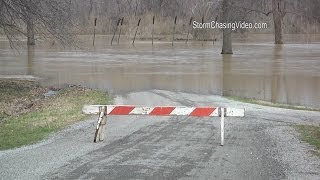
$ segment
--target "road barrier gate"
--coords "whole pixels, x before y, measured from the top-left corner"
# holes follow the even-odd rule
[[[104,132],[106,121],[103,116],[112,115],[140,115],[161,116],[182,116],[211,117],[221,117],[221,145],[224,146],[224,117],[244,117],[245,111],[244,109],[231,108],[213,107],[196,107],[174,106],[145,106],[123,105],[85,105],[83,108],[83,112],[86,114],[99,114],[98,123],[95,132],[94,138],[94,142],[101,141],[104,139]]]

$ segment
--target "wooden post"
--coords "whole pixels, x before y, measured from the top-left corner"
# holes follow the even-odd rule
[[[204,36],[204,32],[202,30],[202,45],[203,47]],[[204,22],[204,16],[202,16],[202,25]]]
[[[220,108],[221,110],[221,146],[225,145],[224,144],[224,122],[225,112],[225,108]]]
[[[172,45],[173,47],[174,39],[175,29],[177,18],[177,16],[175,16],[173,29],[172,40]]]
[[[111,47],[117,30],[120,22],[121,20],[121,18],[119,18],[117,22],[117,26],[114,32],[111,42]]]
[[[155,16],[153,16],[152,25],[152,46],[153,44],[153,40],[154,30]]]
[[[314,24],[313,22],[314,26],[314,40],[316,40],[317,35],[317,31],[318,23],[317,25],[318,22],[315,18],[314,20]]]
[[[138,20],[138,22],[135,33],[132,44],[134,45],[135,39],[137,34],[138,28],[140,24],[141,18]]]
[[[96,26],[97,18],[95,18],[94,21],[94,28],[93,41],[93,47],[95,44],[95,34]]]
[[[122,17],[120,24],[119,32],[117,44],[119,45],[119,42],[121,33],[121,29],[124,19],[124,17]]]
[[[189,32],[190,28],[193,18],[194,17],[191,17],[189,22],[188,31],[187,35],[186,44],[188,43]]]
[[[215,28],[213,31],[213,46],[216,40],[215,33]],[[218,18],[218,16],[216,16],[215,20],[215,24],[217,22]]]
[[[99,141],[103,141],[105,136],[105,133],[106,119],[104,118],[105,114],[104,112],[102,118],[102,120],[101,121],[99,130],[100,132],[98,133],[99,137]],[[105,106],[103,106],[102,111],[105,112],[106,112],[107,107]]]
[[[94,138],[94,142],[97,142],[97,138],[99,140],[103,140],[103,135],[104,137],[103,133],[104,131],[103,129],[105,125],[106,124],[104,118],[103,120],[105,111],[105,106],[100,106],[99,109],[99,113],[98,124],[97,124]]]

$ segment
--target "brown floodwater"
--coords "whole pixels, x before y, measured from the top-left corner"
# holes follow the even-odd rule
[[[0,53],[0,75],[35,75],[43,78],[42,83],[48,85],[79,84],[94,88],[104,89],[113,94],[121,94],[134,91],[140,91],[158,89],[206,94],[225,95],[259,99],[274,102],[320,108],[320,44],[316,42],[307,44],[293,43],[276,46],[272,43],[272,38],[269,42],[263,41],[257,42],[239,41],[233,44],[234,55],[221,55],[221,46],[218,42],[214,45],[209,42],[199,42],[186,44],[182,42],[176,43],[172,48],[171,43],[157,43],[152,47],[149,42],[141,42],[132,47],[130,43],[111,46],[98,38],[94,49],[75,50],[56,48],[31,48],[17,52],[10,49],[5,42],[1,40]]]

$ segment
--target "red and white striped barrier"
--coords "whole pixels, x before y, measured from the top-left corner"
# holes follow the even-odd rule
[[[218,111],[222,109],[218,107],[196,107],[174,106],[163,106],[145,107],[141,106],[123,105],[85,105],[83,108],[83,112],[86,114],[97,114],[100,112],[98,107],[105,106],[105,115],[143,115],[166,116],[213,116],[220,117],[222,114]],[[224,116],[229,117],[231,116],[242,117],[244,116],[244,109],[224,108],[225,112]]]
[[[83,108],[83,112],[86,114],[99,114],[98,124],[94,141],[96,142],[96,138],[102,119],[103,121],[103,116],[108,115],[139,115],[162,116],[194,116],[201,117],[205,116],[214,117],[221,117],[221,145],[224,145],[224,117],[244,117],[244,109],[229,108],[213,107],[196,107],[174,106],[157,106],[147,107],[143,106],[123,105],[85,105]]]

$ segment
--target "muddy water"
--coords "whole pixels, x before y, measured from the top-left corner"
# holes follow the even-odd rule
[[[130,45],[102,46],[93,50],[64,50],[40,48],[23,51],[18,54],[4,46],[0,46],[0,74],[28,74],[43,77],[42,83],[46,85],[56,84],[61,85],[68,83],[84,85],[95,88],[105,89],[114,95],[133,91],[159,89],[207,94],[228,95],[259,99],[274,102],[320,108],[320,44],[288,44],[281,46],[276,46],[271,43],[259,43],[246,42],[244,43],[234,43],[234,54],[221,56],[221,44],[203,43],[197,43],[191,44],[177,43],[172,47],[170,43],[159,43],[152,47],[147,43],[139,43],[134,47]]]

